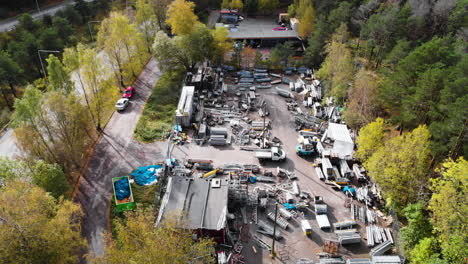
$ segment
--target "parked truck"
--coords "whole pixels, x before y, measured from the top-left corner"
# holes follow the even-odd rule
[[[112,182],[114,194],[114,198],[116,206],[117,211],[120,212],[131,210],[135,209],[135,203],[128,176],[121,176],[123,177],[118,177],[112,178]]]
[[[264,151],[259,151],[255,152],[255,156],[261,161],[268,160],[277,161],[281,161],[285,160],[286,156],[286,154],[281,148],[277,147],[272,147],[271,149]]]
[[[297,155],[302,156],[307,156],[311,155],[315,153],[315,146],[316,142],[313,141],[308,138],[301,136],[300,136],[298,140],[299,141],[299,145],[296,146],[296,151]]]

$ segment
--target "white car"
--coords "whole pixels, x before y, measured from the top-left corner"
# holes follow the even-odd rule
[[[120,99],[119,99],[115,105],[115,108],[116,106],[117,111],[122,111],[126,109],[129,104],[129,99],[127,98],[122,98]]]

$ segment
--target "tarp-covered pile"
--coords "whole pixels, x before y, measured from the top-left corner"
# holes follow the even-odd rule
[[[138,185],[151,185],[157,182],[157,179],[162,168],[162,166],[160,165],[149,165],[151,166],[146,166],[140,167],[136,170],[130,174]]]
[[[130,188],[128,180],[126,177],[123,178],[114,182],[116,199],[119,200],[119,201],[130,197]]]

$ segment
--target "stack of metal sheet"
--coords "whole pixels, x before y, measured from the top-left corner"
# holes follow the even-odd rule
[[[361,241],[361,237],[359,233],[353,232],[343,232],[345,233],[340,233],[338,234],[338,238],[339,242],[343,245],[360,243]]]
[[[384,254],[386,252],[392,248],[393,243],[390,241],[386,241],[381,244],[375,247],[370,250],[369,255],[373,257],[374,256],[380,256]]]
[[[276,219],[276,223],[282,228],[286,230],[289,224],[286,219],[285,219],[279,215],[278,215]],[[273,212],[271,212],[267,215],[270,220],[275,221],[275,213]]]

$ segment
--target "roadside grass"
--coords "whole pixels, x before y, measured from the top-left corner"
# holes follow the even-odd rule
[[[140,118],[136,126],[134,133],[137,140],[143,142],[151,142],[164,139],[164,138],[170,130],[172,126],[180,92],[183,74],[179,72],[166,71],[168,72],[163,73],[161,77],[153,89],[152,93],[147,102]]]

